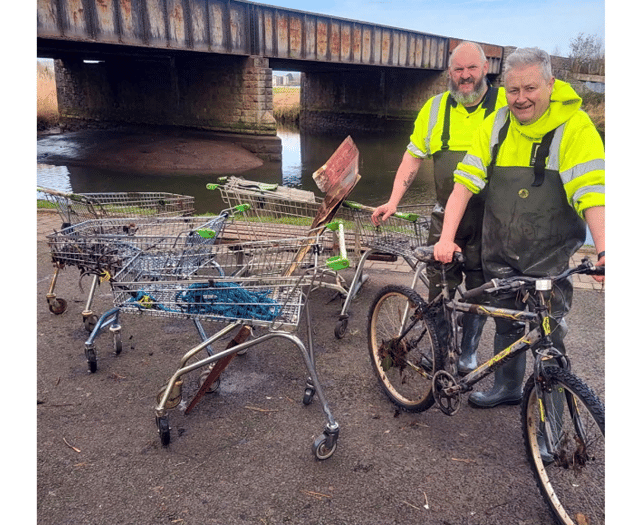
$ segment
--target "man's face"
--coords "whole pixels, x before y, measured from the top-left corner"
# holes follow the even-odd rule
[[[548,81],[544,80],[541,69],[537,64],[523,68],[511,70],[505,77],[505,87],[508,106],[515,117],[521,124],[529,124],[538,120],[544,113],[550,105],[550,97],[553,89],[554,81],[553,77]]]
[[[472,46],[466,46],[459,49],[455,54],[452,60],[449,70],[449,90],[456,101],[466,106],[475,105],[484,94],[486,85],[485,78],[488,71],[488,62],[482,60],[477,50]]]

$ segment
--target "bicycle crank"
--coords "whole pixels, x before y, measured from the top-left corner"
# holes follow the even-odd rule
[[[461,403],[460,389],[459,389],[455,379],[451,374],[444,370],[439,370],[434,376],[432,382],[432,390],[435,401],[439,409],[445,414],[451,416],[455,414],[460,409]]]

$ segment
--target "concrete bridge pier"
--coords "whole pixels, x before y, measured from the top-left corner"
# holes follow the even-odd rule
[[[445,89],[447,80],[446,72],[422,69],[380,68],[356,68],[321,72],[315,71],[307,72],[302,75],[300,128],[304,130],[320,133],[364,131],[372,132],[397,131],[410,131],[417,114],[428,98]]]
[[[96,125],[131,124],[174,126],[218,132],[218,136],[237,142],[265,160],[281,160],[281,143],[276,134],[276,122],[273,115],[272,76],[267,57],[191,54],[132,56],[120,54],[99,56],[98,61],[88,61],[70,54],[55,60],[56,81],[61,124],[68,128]]]

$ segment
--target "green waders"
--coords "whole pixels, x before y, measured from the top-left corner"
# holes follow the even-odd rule
[[[482,197],[474,195],[470,201],[456,233],[455,241],[460,247],[465,258],[464,265],[453,268],[447,272],[447,285],[452,291],[463,282],[463,275],[467,290],[484,284],[481,257],[481,228],[483,217],[484,202]],[[437,201],[431,216],[431,222],[427,244],[432,245],[440,240],[444,216],[444,207],[453,188],[453,172],[466,153],[442,150],[434,154],[434,171]],[[468,373],[477,367],[476,352],[486,317],[464,313],[462,327],[461,353],[458,363],[458,368],[461,373]],[[429,300],[433,299],[439,292],[441,285],[439,272],[429,268],[427,272],[429,283]],[[443,321],[438,323],[441,340],[447,337],[447,328]]]

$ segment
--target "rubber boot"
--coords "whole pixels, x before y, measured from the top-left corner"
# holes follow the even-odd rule
[[[522,399],[522,384],[526,368],[526,353],[523,352],[496,369],[494,376],[494,386],[489,392],[474,392],[469,397],[469,404],[478,408],[491,408],[503,404],[515,405],[520,403]],[[496,334],[494,340],[494,355],[502,351],[508,346],[518,340],[520,336],[517,334],[508,334],[504,335]]]
[[[475,369],[478,365],[476,353],[480,340],[483,328],[486,322],[487,317],[470,314],[463,314],[462,327],[462,338],[460,347],[461,351],[458,361],[458,370],[461,375],[466,375]]]

